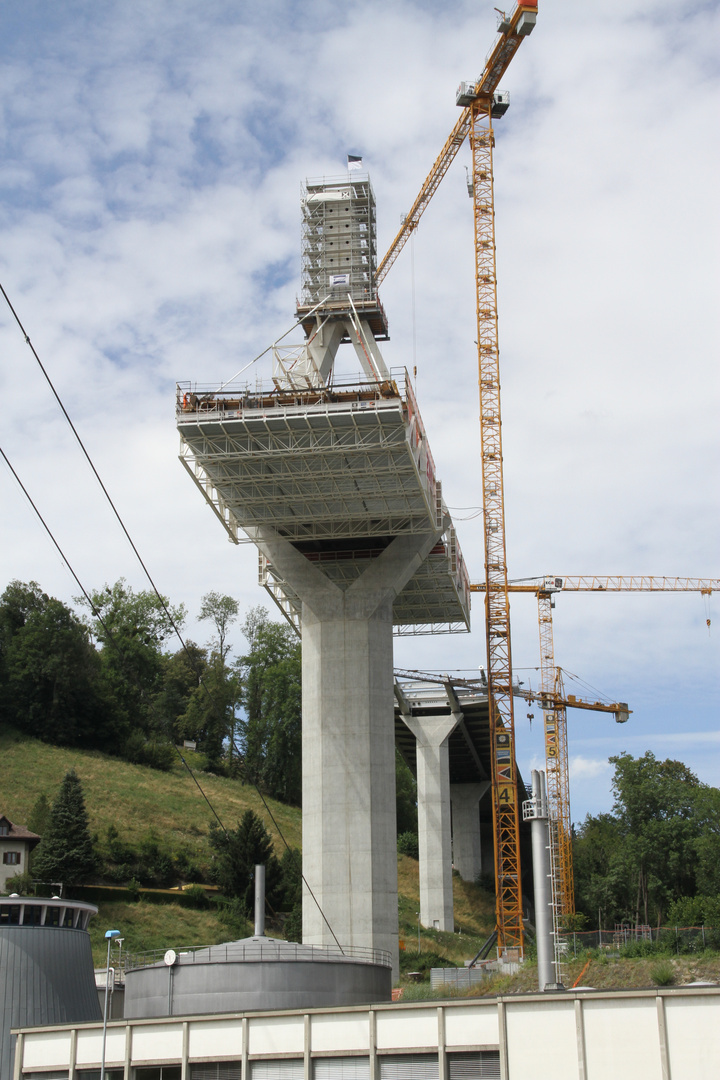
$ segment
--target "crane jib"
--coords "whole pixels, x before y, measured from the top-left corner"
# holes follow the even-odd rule
[[[394,263],[408,239],[418,226],[419,220],[469,132],[471,121],[471,109],[466,107],[422,186],[417,198],[385,255],[378,265],[375,277],[375,288],[379,286]],[[534,2],[519,4],[508,21],[502,24],[501,37],[491,51],[481,74],[475,85],[476,98],[489,110],[492,105],[493,95],[524,37],[528,36],[534,27],[538,4]]]

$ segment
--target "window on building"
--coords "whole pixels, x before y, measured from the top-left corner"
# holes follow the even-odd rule
[[[500,1070],[499,1050],[489,1050],[474,1052],[451,1053],[447,1054],[448,1071],[448,1080],[500,1080],[501,1075]]]
[[[76,1069],[75,1074],[75,1080],[100,1080],[101,1073],[101,1069]],[[124,1068],[105,1068],[105,1076],[106,1080],[123,1080],[124,1072]]]
[[[303,1058],[297,1059],[287,1059],[271,1061],[266,1060],[250,1062],[250,1080],[304,1080],[304,1067]]]
[[[191,1080],[241,1080],[242,1065],[241,1061],[224,1061],[226,1062],[204,1063],[192,1064],[190,1067],[190,1076]]]
[[[23,1080],[68,1080],[68,1070],[62,1071],[52,1070],[54,1071],[34,1072],[23,1072],[22,1075]]]
[[[21,852],[17,851],[7,851],[3,853],[3,863],[6,865],[19,865],[21,861]]]
[[[356,1057],[318,1058],[313,1060],[313,1080],[370,1080],[369,1058],[360,1056]]]
[[[0,822],[0,836],[7,836],[9,833],[9,825],[4,822]]]
[[[416,1055],[390,1055],[380,1057],[380,1080],[438,1080],[439,1074],[438,1056],[434,1054],[420,1054]]]
[[[20,920],[20,906],[18,905],[7,906],[3,905],[0,909],[0,925],[18,925]]]
[[[182,1070],[180,1065],[164,1065],[160,1066],[135,1068],[134,1073],[135,1080],[181,1080],[181,1074]]]
[[[42,915],[43,909],[41,905],[24,905],[23,921],[23,925],[27,926],[34,925],[40,925],[42,920]]]

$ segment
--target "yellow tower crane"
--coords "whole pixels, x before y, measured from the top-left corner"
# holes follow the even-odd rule
[[[519,836],[520,812],[516,771],[509,610],[507,577],[501,429],[493,173],[493,119],[507,111],[507,96],[497,92],[498,85],[524,38],[532,32],[537,18],[537,0],[523,0],[510,15],[499,12],[498,37],[487,58],[481,75],[474,83],[461,83],[455,102],[464,109],[376,273],[376,285],[380,284],[413,231],[464,141],[469,135],[472,154],[472,186],[475,244],[476,298],[485,555],[486,627],[488,691],[491,732],[492,784],[496,893],[496,920],[498,954],[514,949],[522,957],[523,933]]]
[[[555,667],[552,612],[557,592],[697,592],[705,596],[720,589],[720,579],[646,576],[546,576],[508,583],[508,593],[533,593],[537,596],[541,665],[540,705],[543,710],[548,799],[550,815],[551,860],[553,879],[553,908],[558,924],[575,911],[569,781],[569,762],[566,707],[585,707],[571,696],[566,698],[562,682],[561,669]],[[614,712],[617,722],[627,720],[627,707],[610,705],[606,711]],[[486,583],[473,583],[470,591],[485,592]]]

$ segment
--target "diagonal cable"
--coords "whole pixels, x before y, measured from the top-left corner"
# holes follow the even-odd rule
[[[219,708],[203,679],[182,635],[120,515],[58,393],[31,340],[1,283],[0,290],[9,308],[52,392],[119,524],[146,576],[173,630],[199,679],[214,708]],[[90,604],[91,611],[95,612],[94,606],[56,540],[4,452],[0,450],[4,459],[81,590]],[[217,813],[177,747],[175,747],[180,759],[200,791],[226,836],[227,831]],[[342,948],[315,895],[301,871],[301,878],[342,953]],[[285,846],[290,848],[257,785],[253,783]],[[114,646],[123,655],[117,643],[111,638]],[[107,628],[98,616],[102,626],[107,632]]]

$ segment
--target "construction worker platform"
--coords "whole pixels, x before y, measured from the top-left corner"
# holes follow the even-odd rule
[[[349,585],[398,535],[436,531],[440,534],[434,548],[394,602],[393,620],[400,633],[464,631],[469,628],[470,591],[468,574],[435,471],[435,465],[407,373],[404,369],[383,380],[362,376],[333,380],[331,385],[292,389],[278,380],[268,387],[225,387],[220,391],[181,382],[177,388],[177,424],[181,439],[180,460],[235,543],[241,529],[252,538],[268,528],[294,546],[336,583]],[[261,555],[261,581],[293,624],[299,628],[301,602]]]

